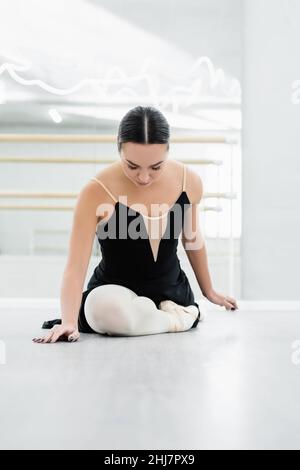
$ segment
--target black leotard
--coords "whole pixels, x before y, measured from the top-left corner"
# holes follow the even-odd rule
[[[178,239],[183,227],[185,209],[191,204],[185,190],[186,178],[186,166],[183,165],[183,177],[182,192],[170,210],[164,213],[163,217],[167,219],[165,223],[166,229],[155,251],[152,247],[153,239],[149,236],[145,222],[145,215],[119,202],[102,182],[95,178],[91,178],[102,186],[115,201],[114,210],[108,221],[99,223],[97,227],[96,233],[101,249],[102,259],[95,269],[87,284],[87,288],[82,294],[82,300],[79,312],[78,323],[79,331],[85,333],[94,333],[86,320],[84,312],[84,306],[87,295],[96,287],[107,284],[117,284],[127,287],[140,296],[148,297],[153,300],[157,307],[162,300],[172,300],[182,306],[194,305],[198,306],[199,314],[192,327],[196,327],[199,321],[200,313],[199,305],[195,302],[194,295],[187,277],[181,266],[177,253]],[[56,324],[61,324],[61,318],[43,323],[43,328],[50,328]],[[131,235],[130,226],[135,228],[135,233],[139,232],[140,236],[134,239]],[[119,234],[123,226],[120,222],[126,218],[127,222],[124,233]],[[155,217],[146,217],[151,220]]]

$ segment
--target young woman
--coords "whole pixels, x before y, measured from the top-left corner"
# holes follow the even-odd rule
[[[45,322],[42,328],[51,330],[47,335],[32,340],[41,343],[53,343],[60,340],[77,341],[82,333],[95,333],[119,336],[132,336],[184,331],[195,328],[204,315],[195,301],[193,291],[177,256],[178,237],[182,234],[181,240],[203,294],[208,300],[229,310],[238,309],[235,299],[221,295],[213,289],[208,268],[206,249],[198,223],[198,205],[201,201],[203,189],[201,179],[196,172],[179,162],[168,158],[170,131],[168,122],[160,111],[152,107],[139,106],[129,111],[121,121],[118,133],[118,148],[120,160],[106,167],[87,183],[80,192],[75,209],[67,263],[64,273],[61,291],[62,318]],[[95,233],[101,246],[102,258],[89,281],[86,290],[82,291],[93,245]]]

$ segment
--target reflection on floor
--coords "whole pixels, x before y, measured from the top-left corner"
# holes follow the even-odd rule
[[[52,345],[33,344],[30,340],[41,332],[40,327],[43,320],[54,318],[53,313],[27,309],[9,310],[1,308],[0,313],[0,343],[6,354],[5,364],[0,365],[0,449],[231,449],[299,448],[300,422],[300,367],[297,363],[300,335],[300,311],[279,311],[269,312],[241,309],[236,314],[222,310],[209,312],[205,322],[189,332],[135,337],[110,337],[98,335],[82,335],[80,342],[73,344],[59,343]]]

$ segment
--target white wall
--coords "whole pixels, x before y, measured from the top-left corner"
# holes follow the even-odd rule
[[[243,298],[249,300],[300,300],[299,278],[300,256],[300,213],[299,209],[300,193],[300,105],[293,105],[291,101],[292,84],[296,79],[300,79],[300,30],[297,23],[300,16],[300,2],[296,0],[244,0],[244,28],[243,73],[242,85],[243,93],[243,199],[242,262]]]

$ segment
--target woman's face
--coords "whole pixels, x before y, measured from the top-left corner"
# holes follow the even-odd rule
[[[166,166],[168,153],[167,146],[166,144],[140,144],[128,142],[123,144],[120,155],[121,159],[121,165],[124,173],[138,188],[148,187],[160,178],[164,171]]]

